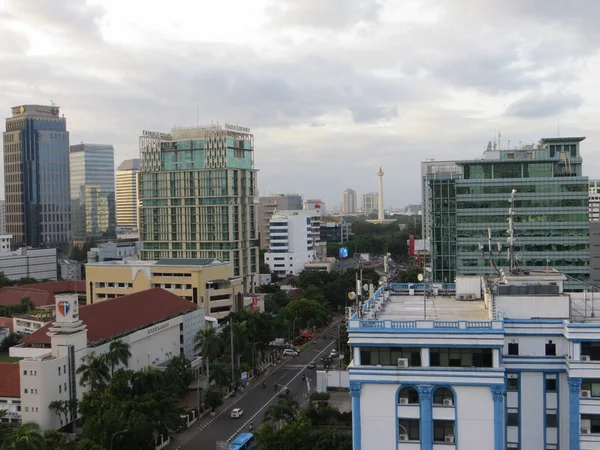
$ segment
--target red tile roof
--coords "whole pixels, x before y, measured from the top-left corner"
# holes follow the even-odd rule
[[[4,326],[8,327],[8,328],[11,333],[14,332],[13,321],[13,319],[12,318],[4,317],[0,316],[0,328]]]
[[[197,309],[197,305],[161,288],[153,288],[144,291],[80,307],[79,312],[80,318],[87,327],[88,344],[99,341],[103,341],[120,336],[125,335],[134,330],[144,328],[150,325],[187,312]],[[35,332],[23,338],[21,342],[27,344],[50,344],[50,337],[46,334],[53,323],[49,323]]]
[[[0,363],[0,397],[5,397],[20,398],[20,371],[18,362],[14,363]]]
[[[14,305],[19,304],[22,298],[27,297],[37,307],[52,305],[56,302],[54,294],[70,292],[82,293],[86,293],[85,281],[59,281],[55,282],[51,282],[0,288],[0,306]]]

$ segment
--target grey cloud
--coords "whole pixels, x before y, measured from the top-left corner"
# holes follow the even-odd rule
[[[580,107],[583,102],[583,97],[577,94],[563,93],[555,93],[551,94],[531,93],[524,97],[509,105],[504,115],[525,118],[538,118],[555,116]]]
[[[33,1],[13,0],[8,0],[7,9],[14,17],[42,29],[51,30],[63,35],[76,35],[78,39],[91,37],[100,38],[99,21],[104,13],[104,9],[99,6],[88,5],[86,0],[37,0]]]
[[[353,26],[362,23],[378,22],[382,4],[379,0],[355,0],[333,1],[319,0],[313,1],[291,0],[276,0],[266,8],[266,13],[270,17],[272,26],[284,26],[331,29],[338,30]]]
[[[361,106],[350,107],[350,110],[352,114],[353,121],[359,123],[373,123],[382,120],[388,120],[398,116],[398,109],[394,106],[359,105]]]

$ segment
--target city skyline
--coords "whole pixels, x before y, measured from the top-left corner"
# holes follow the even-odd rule
[[[223,2],[217,6],[189,5],[189,14],[179,14],[185,3],[175,1],[165,12],[148,4],[143,8],[112,1],[37,3],[0,0],[0,55],[5,63],[0,74],[0,111],[22,104],[49,104],[52,99],[70,120],[71,142],[111,143],[115,148],[115,162],[138,157],[137,138],[143,129],[169,130],[170,126],[229,121],[251,129],[261,144],[255,161],[262,174],[258,192],[302,192],[306,198],[321,197],[328,204],[339,204],[339,194],[331,188],[356,180],[352,188],[360,192],[377,191],[376,180],[367,174],[380,165],[387,168],[388,205],[403,205],[419,202],[418,165],[421,159],[444,159],[459,152],[478,158],[499,132],[505,144],[531,143],[535,136],[586,135],[591,149],[600,139],[593,117],[600,98],[592,87],[600,67],[594,33],[589,33],[600,5],[588,1],[566,12],[557,9],[557,1],[533,5],[496,0],[487,3],[426,1],[336,2]],[[591,161],[584,175],[600,174],[600,162]]]

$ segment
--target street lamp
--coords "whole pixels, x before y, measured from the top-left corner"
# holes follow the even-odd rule
[[[115,436],[117,436],[117,435],[126,433],[130,430],[125,429],[125,430],[118,431],[113,434],[111,438],[111,444],[110,449],[113,450],[113,445]]]

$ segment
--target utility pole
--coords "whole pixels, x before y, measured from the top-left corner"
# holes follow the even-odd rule
[[[233,386],[235,386],[235,382],[234,359],[234,337],[233,332],[234,334],[233,323],[233,315],[231,315],[230,320],[230,335],[231,357],[231,375],[232,379],[231,382]],[[232,298],[234,304],[235,302],[235,290],[232,279]],[[233,306],[233,310],[235,310],[235,303]]]

